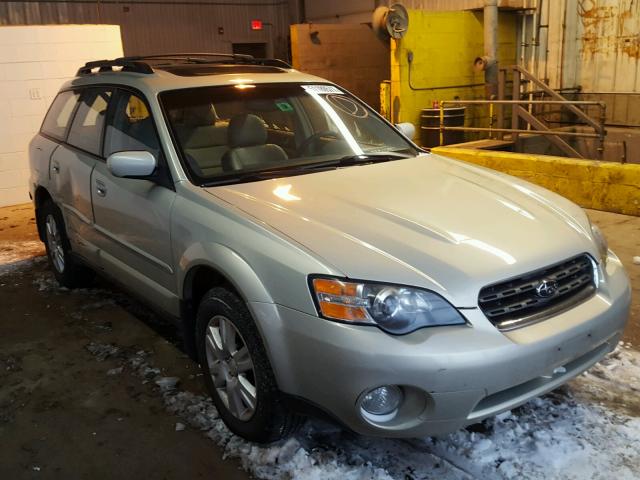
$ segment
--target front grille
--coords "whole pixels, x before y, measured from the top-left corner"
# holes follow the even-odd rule
[[[487,318],[501,330],[510,330],[537,322],[569,309],[587,299],[595,292],[594,263],[590,256],[583,254],[570,260],[499,283],[484,287],[479,293],[479,306]]]

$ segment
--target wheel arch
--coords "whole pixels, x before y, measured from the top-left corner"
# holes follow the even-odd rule
[[[245,259],[229,247],[219,244],[198,244],[188,249],[179,261],[180,269],[184,273],[180,280],[179,291],[181,295],[181,309],[182,325],[186,352],[195,359],[197,355],[195,345],[195,320],[198,306],[204,294],[212,288],[219,286],[229,289],[235,293],[244,301],[252,316],[263,339],[262,327],[251,307],[250,302],[273,303],[273,299],[255,271],[251,268]]]

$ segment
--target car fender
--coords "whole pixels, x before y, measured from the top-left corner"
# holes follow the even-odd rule
[[[179,269],[180,273],[178,289],[182,298],[184,294],[185,282],[190,271],[195,267],[209,267],[217,271],[230,282],[246,302],[274,303],[271,296],[258,276],[243,257],[230,247],[217,243],[197,243],[192,245],[184,252],[179,261]]]

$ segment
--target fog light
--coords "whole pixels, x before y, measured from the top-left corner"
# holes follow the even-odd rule
[[[403,395],[401,389],[397,386],[381,386],[370,391],[364,395],[360,404],[362,413],[367,419],[378,422],[388,421],[395,417],[398,408],[403,399]]]

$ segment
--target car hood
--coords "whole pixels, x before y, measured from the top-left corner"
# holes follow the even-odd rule
[[[437,291],[458,307],[476,307],[478,291],[484,286],[561,261],[585,251],[597,256],[589,231],[588,219],[580,208],[563,198],[526,182],[476,166],[431,154],[404,160],[358,166],[278,179],[209,188],[209,192],[268,225],[321,257],[334,269],[351,278],[420,286]]]

